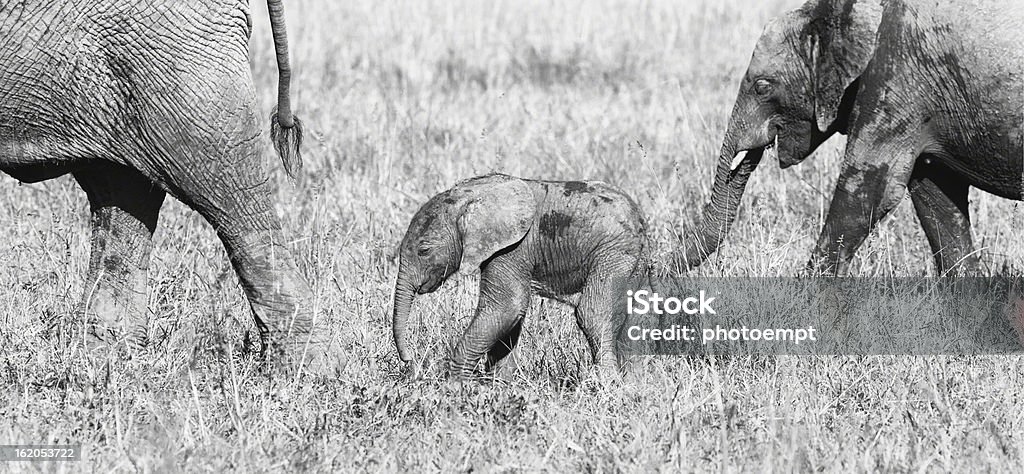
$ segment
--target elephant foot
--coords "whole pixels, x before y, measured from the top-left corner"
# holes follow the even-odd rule
[[[316,378],[337,379],[348,360],[340,350],[335,350],[329,342],[321,340],[307,340],[300,342],[293,342],[286,344],[271,344],[265,354],[268,363],[283,376],[294,377],[304,375]]]
[[[143,315],[146,309],[140,308],[134,298],[119,298],[112,291],[102,288],[87,296],[80,311],[85,327],[84,343],[86,351],[90,354],[102,352],[124,352],[129,355],[145,350],[148,343],[148,320]]]
[[[477,370],[470,372],[452,372],[447,379],[449,385],[453,385],[465,387],[497,384],[502,385],[510,385],[514,382],[512,375],[501,374],[494,371]]]
[[[408,361],[400,361],[399,377],[403,380],[408,381],[414,381],[422,379],[427,369],[420,363],[414,360],[410,360]]]
[[[464,361],[450,360],[448,366],[448,374],[449,378],[468,382],[473,381],[478,381],[486,378],[490,375],[490,371],[484,369],[479,362],[471,365]]]
[[[622,375],[620,371],[616,369],[598,369],[596,372],[597,379],[604,383],[619,384],[622,380]]]
[[[332,350],[328,344],[324,344],[313,347],[309,347],[306,352],[306,356],[302,365],[296,367],[311,377],[335,379],[339,378],[347,360],[343,353],[339,350]]]
[[[138,356],[138,352],[128,350],[127,345],[118,336],[118,331],[100,324],[94,324],[86,322],[82,330],[72,342],[71,352],[78,366],[77,370],[90,387],[100,387],[105,386],[110,373],[117,366]]]
[[[107,328],[89,324],[86,328],[84,336],[81,340],[76,341],[76,351],[81,350],[85,360],[101,360],[110,358],[118,353],[116,341],[116,334]]]
[[[119,326],[112,326],[101,324],[91,324],[87,331],[85,340],[86,348],[90,350],[104,348],[109,348],[131,354],[144,352],[148,346],[148,340],[146,334],[145,328],[123,328]]]
[[[95,362],[104,361],[124,361],[137,358],[146,351],[144,347],[134,347],[127,343],[125,337],[120,336],[120,333],[101,327],[94,326],[86,329],[84,340],[80,342],[78,347],[82,350],[86,360]]]
[[[257,318],[257,325],[260,329],[264,359],[274,368],[279,369],[282,375],[295,376],[303,374],[320,378],[337,378],[347,360],[345,354],[330,341],[329,330],[322,324],[315,325],[308,321],[294,321],[290,329],[280,328],[271,332],[260,326],[261,319]]]
[[[580,387],[589,392],[596,392],[621,386],[623,379],[622,373],[616,369],[608,369],[597,366],[591,368],[591,370],[581,375]]]
[[[279,313],[274,317],[256,318],[267,360],[272,365],[282,369],[282,375],[293,376],[307,375],[318,378],[337,379],[346,362],[346,356],[332,341],[331,332],[326,320],[311,316],[317,312],[305,306],[285,313]],[[265,321],[275,323],[272,330],[264,325]],[[289,313],[294,316],[288,317],[281,316]]]
[[[622,374],[617,360],[614,355],[606,354],[596,363],[593,369],[593,377],[603,385],[612,384],[619,384],[622,380]]]

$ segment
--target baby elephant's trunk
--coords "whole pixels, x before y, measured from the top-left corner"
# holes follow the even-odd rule
[[[400,360],[407,365],[411,360],[411,352],[408,347],[408,332],[407,334],[408,323],[414,292],[412,285],[404,268],[400,268],[394,292],[394,303],[392,320],[394,341]]]

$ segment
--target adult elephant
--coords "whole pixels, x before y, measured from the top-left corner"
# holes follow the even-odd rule
[[[145,344],[147,268],[159,211],[167,192],[197,211],[214,227],[239,278],[266,347],[292,365],[312,358],[312,368],[323,369],[326,356],[322,335],[314,332],[314,316],[308,305],[312,294],[286,245],[279,218],[273,213],[263,130],[248,60],[248,41],[252,27],[247,0],[0,0],[0,170],[23,182],[36,182],[71,173],[87,194],[91,210],[92,248],[82,309],[90,324],[90,340],[102,347]],[[272,119],[271,136],[289,174],[301,167],[299,124],[290,111],[288,48],[281,0],[268,0],[279,72],[278,108]]]
[[[721,149],[710,203],[704,208],[702,222],[684,248],[683,266],[695,266],[718,248],[734,220],[747,181],[767,150],[772,148],[783,168],[799,163],[833,133],[849,134],[841,172],[827,217],[809,265],[812,271],[828,274],[845,273],[854,254],[872,228],[908,191],[940,271],[975,269],[978,260],[971,239],[967,197],[969,185],[1009,199],[1022,199],[1022,140],[1024,100],[1024,48],[1024,8],[1018,0],[893,0],[882,3],[877,0],[814,0],[770,22],[759,39],[735,102]]]

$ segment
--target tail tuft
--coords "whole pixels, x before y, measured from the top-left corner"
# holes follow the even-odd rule
[[[275,148],[282,161],[283,165],[288,176],[294,179],[302,168],[301,146],[303,135],[303,124],[297,117],[292,116],[283,120],[278,116],[278,110],[275,108],[271,115],[271,137]]]

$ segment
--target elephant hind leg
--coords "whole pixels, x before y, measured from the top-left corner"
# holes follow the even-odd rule
[[[259,163],[243,160],[236,164],[230,164],[217,157],[212,170],[200,170],[193,173],[176,175],[170,179],[176,196],[201,214],[214,229],[221,241],[247,299],[266,354],[273,363],[282,363],[287,370],[303,367],[314,374],[330,376],[337,367],[328,351],[329,331],[325,320],[317,318],[312,292],[297,266],[282,229],[281,221],[273,211],[269,178]]]
[[[91,344],[98,342],[115,345],[124,341],[134,350],[146,345],[148,330],[146,312],[147,271],[152,245],[152,237],[166,192],[134,169],[108,162],[97,162],[74,172],[75,178],[88,195],[91,212],[91,252],[85,288],[80,308],[89,330]]]
[[[621,324],[615,313],[615,301],[621,282],[629,277],[636,267],[638,259],[625,255],[614,254],[595,264],[590,276],[582,291],[576,310],[577,323],[584,333],[592,352],[593,360],[601,374],[614,378],[618,378],[619,362],[616,347],[616,335]]]
[[[495,342],[487,352],[486,367],[487,372],[493,371],[494,367],[511,353],[517,345],[522,331],[525,313],[525,307],[524,312],[519,315],[516,322]]]
[[[167,159],[189,159],[189,166],[166,167],[164,179],[174,196],[201,214],[218,234],[247,299],[268,361],[287,371],[304,370],[315,375],[332,376],[338,367],[338,356],[329,350],[330,335],[326,320],[318,317],[311,289],[299,270],[282,229],[282,224],[272,207],[273,199],[269,173],[261,159],[263,155],[258,129],[252,124],[252,136],[243,131],[233,135],[231,146],[218,142],[219,137],[198,134],[167,138],[163,148],[176,152]],[[239,130],[246,128],[236,124]]]
[[[950,169],[933,160],[928,160],[927,156],[917,162],[911,176],[908,188],[916,213],[930,245],[939,274],[960,271],[971,273],[977,271],[979,263],[978,254],[974,251],[968,202],[969,184]]]
[[[311,289],[299,270],[289,245],[293,239],[286,239],[280,219],[273,208],[273,186],[266,159],[269,149],[261,131],[265,122],[260,116],[246,55],[234,55],[229,57],[205,57],[175,79],[183,84],[172,91],[161,90],[160,101],[145,103],[141,146],[146,166],[174,197],[202,215],[219,237],[245,294],[268,361],[286,372],[308,372],[314,375],[333,376],[341,355],[329,352],[330,334],[326,319],[318,317]]]
[[[619,366],[618,359],[614,348],[616,343],[615,338],[614,324],[612,320],[612,299],[602,293],[606,292],[605,285],[598,284],[594,285],[588,284],[583,293],[576,311],[577,324],[583,332],[591,350],[593,363],[597,366],[599,373],[610,375],[617,373]]]

